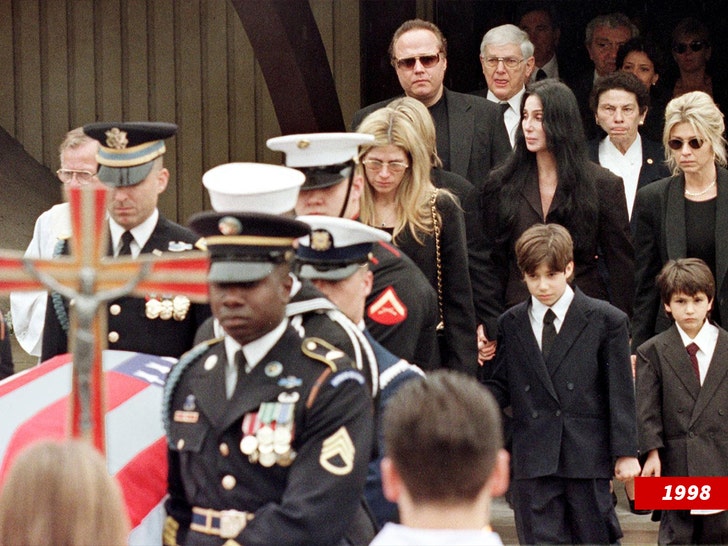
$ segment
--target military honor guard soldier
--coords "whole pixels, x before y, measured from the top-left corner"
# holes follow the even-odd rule
[[[164,536],[164,545],[243,545],[366,544],[373,537],[352,531],[362,510],[361,501],[372,444],[374,427],[371,397],[364,378],[343,353],[320,338],[301,338],[285,316],[293,279],[289,274],[295,239],[310,232],[305,223],[276,215],[225,211],[200,213],[191,219],[190,226],[204,237],[210,254],[209,285],[211,308],[225,335],[198,345],[182,357],[169,375],[164,392],[164,416],[169,448],[169,495]]]
[[[440,365],[436,348],[437,294],[423,273],[409,257],[387,242],[379,241],[373,245],[370,267],[374,277],[373,288],[366,300],[365,324],[373,337],[391,352],[425,369],[435,369]],[[304,172],[306,179],[300,190],[296,207],[296,215],[321,215],[358,220],[363,180],[353,176],[359,146],[373,141],[373,136],[359,133],[315,133],[290,135],[272,138],[266,142],[269,149],[285,153],[285,165]]]
[[[99,166],[97,178],[109,187],[110,195],[108,203],[110,242],[110,255],[131,255],[135,257],[142,253],[158,254],[169,251],[176,252],[193,249],[199,237],[190,230],[162,217],[157,208],[158,196],[167,188],[170,173],[164,166],[165,140],[177,132],[176,124],[157,122],[127,122],[123,123],[96,123],[84,126],[84,132],[101,143],[96,156]],[[186,296],[171,294],[150,294],[145,298],[123,297],[108,303],[108,348],[177,358],[192,346],[196,330],[210,315],[209,305],[191,304]],[[57,293],[51,293],[47,304],[42,344],[41,361],[68,352],[68,302]],[[61,253],[68,254],[68,241],[63,244]]]
[[[203,175],[203,184],[208,191],[213,209],[219,212],[260,212],[292,217],[299,190],[306,177],[299,171],[282,166],[254,163],[228,163],[212,168]],[[376,396],[378,387],[377,366],[372,347],[361,331],[329,300],[308,281],[302,281],[291,272],[292,282],[291,297],[286,307],[286,315],[301,337],[315,336],[325,340],[340,349],[355,362],[356,368],[363,372],[372,391],[372,396]],[[219,336],[222,332],[219,322],[212,317],[197,330],[196,343]]]
[[[372,290],[373,276],[369,268],[372,249],[377,242],[390,242],[391,236],[386,232],[353,220],[320,216],[301,216],[296,219],[311,225],[311,236],[300,239],[297,251],[297,264],[299,278],[308,279],[355,323],[360,327],[373,347],[379,371],[379,395],[376,407],[377,456],[370,462],[365,491],[366,500],[380,526],[388,522],[399,520],[397,505],[387,500],[382,490],[380,465],[384,452],[384,435],[380,424],[382,416],[392,396],[402,384],[411,379],[424,377],[424,372],[418,367],[396,356],[377,342],[366,328],[364,320],[366,298]]]

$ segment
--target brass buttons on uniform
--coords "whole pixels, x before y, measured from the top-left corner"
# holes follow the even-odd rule
[[[119,333],[115,331],[112,331],[108,333],[108,341],[112,343],[117,343],[120,337]]]
[[[226,457],[230,454],[229,446],[225,443],[224,442],[219,445],[219,451],[222,456]]]
[[[109,307],[109,313],[114,316],[120,315],[121,311],[121,306],[117,304],[114,304]]]
[[[235,477],[231,475],[227,475],[225,476],[224,476],[221,482],[222,486],[225,490],[231,490],[235,487],[237,482],[236,481]]]
[[[183,449],[185,444],[185,440],[183,439],[179,439],[177,443],[177,449],[179,450]]]

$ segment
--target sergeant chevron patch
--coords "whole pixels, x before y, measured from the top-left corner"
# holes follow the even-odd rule
[[[333,434],[323,442],[319,461],[322,467],[333,475],[343,476],[348,474],[352,471],[355,455],[355,447],[350,437],[346,428],[342,426]]]

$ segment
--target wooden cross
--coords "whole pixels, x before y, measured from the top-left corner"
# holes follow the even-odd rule
[[[47,289],[56,291],[73,302],[70,309],[69,346],[73,359],[72,393],[69,414],[72,435],[89,439],[101,452],[105,454],[105,435],[104,426],[105,404],[102,363],[102,351],[106,347],[107,311],[104,303],[128,294],[143,297],[149,293],[185,295],[195,302],[206,302],[208,298],[207,285],[208,255],[204,251],[168,252],[161,256],[142,254],[138,258],[126,257],[115,258],[106,256],[108,245],[108,223],[106,219],[107,188],[85,186],[68,189],[72,232],[70,255],[46,260],[25,258],[20,251],[0,250],[0,293],[5,294],[15,291]]]

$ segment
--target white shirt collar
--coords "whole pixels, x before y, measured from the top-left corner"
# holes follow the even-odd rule
[[[696,343],[701,350],[706,349],[711,346],[714,346],[717,341],[718,333],[718,328],[706,320],[698,333],[692,340],[676,322],[675,325],[680,335],[683,345],[687,347],[691,343]]]
[[[549,308],[553,311],[556,316],[555,325],[558,332],[571,303],[574,297],[574,290],[567,284],[565,291],[559,299],[550,307],[547,306],[542,303],[535,297],[531,296],[531,312],[534,319],[541,323],[542,323],[545,314]]]
[[[155,208],[151,215],[139,225],[131,229],[130,231],[134,237],[134,243],[137,245],[132,244],[132,255],[136,257],[140,254],[141,249],[145,246],[156,226],[158,221],[159,215],[158,209]],[[125,229],[113,220],[113,218],[109,217],[109,228],[114,254],[118,250],[122,234],[126,231]]]
[[[278,326],[254,341],[242,346],[230,336],[226,335],[224,341],[228,365],[233,365],[235,360],[235,354],[242,348],[248,367],[251,371],[273,347],[279,341],[288,325],[288,319],[284,319]]]

